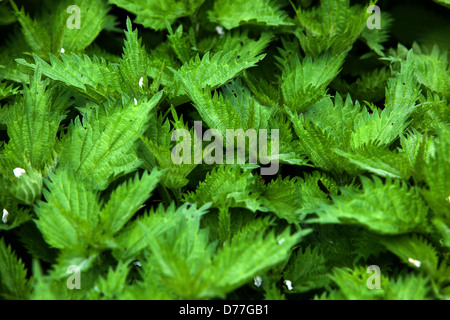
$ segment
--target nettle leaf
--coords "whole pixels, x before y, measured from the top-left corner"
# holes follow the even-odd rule
[[[0,81],[0,100],[3,100],[13,96],[19,93],[19,88],[14,86],[15,85],[7,82]]]
[[[428,208],[423,200],[420,196],[416,188],[409,188],[404,182],[388,179],[384,183],[381,179],[374,176],[373,179],[361,177],[362,187],[361,191],[348,188],[341,188],[342,195],[338,196],[332,196],[333,200],[333,204],[322,204],[317,211],[318,218],[311,218],[309,222],[353,224],[357,224],[362,225],[372,231],[382,234],[401,234],[414,231],[424,232],[429,229],[427,220]]]
[[[68,51],[81,52],[91,44],[95,40],[102,30],[107,28],[108,19],[114,18],[112,16],[108,15],[109,7],[106,0],[95,1],[83,0],[76,0],[72,1],[66,1],[63,7],[64,17],[64,22],[65,26],[63,46],[64,50]],[[77,14],[77,11],[74,10],[67,12],[73,4],[79,7],[80,20],[80,24],[79,28],[75,27],[71,28],[66,27],[69,23],[67,20],[72,14]]]
[[[295,33],[299,40],[302,48],[307,53],[316,56],[326,51],[331,51],[335,54],[343,52],[356,41],[366,26],[366,22],[369,15],[366,11],[367,8],[359,5],[350,6],[350,0],[321,0],[320,5],[309,10],[296,9],[297,24],[301,27]]]
[[[17,258],[11,247],[6,245],[3,236],[0,240],[0,295],[6,299],[14,299],[23,300],[28,298],[31,289],[30,282],[27,278],[27,272],[21,259]]]
[[[355,151],[355,153],[348,153],[335,148],[334,152],[349,160],[349,162],[356,165],[365,170],[383,177],[398,178],[408,179],[411,175],[411,166],[407,159],[401,154],[395,151],[390,151],[389,149],[380,147],[366,147]]]
[[[148,84],[147,74],[148,64],[148,56],[144,46],[141,44],[143,39],[139,38],[137,30],[132,31],[131,19],[127,18],[127,31],[125,31],[126,38],[124,42],[124,46],[122,58],[120,62],[119,68],[122,75],[130,87],[130,91],[136,96],[142,95],[144,90]]]
[[[450,207],[449,192],[450,188],[448,179],[446,179],[449,173],[450,167],[449,163],[450,155],[450,130],[446,127],[438,129],[438,137],[435,141],[435,152],[434,154],[424,168],[424,177],[428,187],[421,190],[428,204],[435,214],[433,221],[433,223],[439,231],[443,238],[444,245],[450,248],[450,238],[449,234],[450,228],[449,220],[450,216]]]
[[[137,174],[134,179],[119,185],[112,193],[107,203],[102,207],[100,203],[100,194],[93,188],[93,184],[85,182],[76,173],[65,170],[57,170],[56,174],[49,174],[50,180],[46,181],[47,190],[44,191],[46,202],[40,201],[35,208],[38,219],[36,223],[47,243],[56,248],[63,249],[71,249],[82,252],[91,246],[98,250],[115,246],[112,241],[112,236],[120,230],[140,208],[150,196],[161,176],[161,172],[154,169],[151,174],[144,173],[140,179]]]
[[[379,240],[387,249],[399,257],[402,261],[404,263],[415,269],[423,269],[430,274],[434,274],[438,268],[438,256],[435,248],[422,237],[415,235],[401,235],[403,236],[391,237],[383,237]]]
[[[407,159],[412,169],[413,174],[416,179],[423,182],[425,175],[425,168],[429,165],[431,158],[434,154],[435,149],[434,140],[430,137],[424,134],[422,134],[416,131],[412,131],[406,136],[401,136],[400,139],[402,148],[399,151],[405,159]]]
[[[435,45],[430,49],[422,48],[417,45],[413,46],[414,54],[414,61],[416,65],[416,75],[419,82],[427,88],[434,92],[438,93],[445,97],[450,97],[450,87],[448,79],[450,76],[450,67],[448,61],[448,53],[445,51],[441,52],[439,46]]]
[[[11,196],[9,196],[5,193],[0,196],[0,210],[2,210],[2,223],[0,223],[0,230],[10,230],[16,228],[20,225],[27,222],[32,218],[31,211],[27,208],[21,208],[18,201]]]
[[[361,39],[366,43],[369,48],[375,52],[378,56],[384,56],[384,47],[382,43],[387,41],[389,39],[389,35],[390,29],[394,21],[390,13],[381,10],[380,15],[380,28],[375,28],[371,29],[367,28],[364,28],[360,35]]]
[[[313,104],[325,96],[327,87],[340,71],[340,70],[348,51],[344,51],[336,55],[329,52],[322,54],[315,59],[308,55],[301,60],[296,54],[283,71],[281,79],[281,88],[285,104],[291,109],[301,113]]]
[[[220,166],[208,173],[204,181],[200,183],[194,192],[187,192],[184,198],[184,202],[195,203],[202,205],[212,201],[213,207],[241,207],[246,208],[254,212],[261,208],[261,201],[258,196],[258,178],[249,170],[242,172],[239,166],[225,165],[227,166]]]
[[[96,235],[95,229],[98,223],[100,208],[98,196],[91,186],[86,184],[76,175],[69,171],[61,170],[57,174],[49,173],[50,181],[46,181],[46,185],[48,189],[43,192],[47,202],[39,202],[35,209],[38,219],[36,223],[42,233],[45,240],[53,247],[61,249],[68,248],[72,248],[79,249],[85,247],[89,242],[95,243],[102,240],[96,239]]]
[[[189,61],[193,57],[195,53],[192,47],[191,40],[188,35],[183,32],[183,25],[179,25],[174,33],[171,27],[167,30],[169,31],[168,39],[172,48],[176,54],[181,63],[185,63]]]
[[[280,5],[276,1],[270,0],[257,0],[250,2],[243,0],[228,1],[226,0],[215,0],[213,10],[208,12],[209,18],[210,21],[221,25],[228,29],[232,29],[247,24],[274,26],[286,26],[293,25],[293,23],[289,21],[287,13],[282,10]]]
[[[143,263],[143,280],[149,286],[154,286],[164,280],[165,285],[169,287],[173,298],[190,299],[200,299],[221,297],[250,281],[253,277],[285,259],[291,247],[299,241],[307,232],[300,232],[291,235],[288,229],[278,235],[272,232],[265,235],[263,231],[256,228],[247,227],[238,232],[228,244],[216,252],[216,242],[209,242],[207,229],[200,229],[200,217],[205,213],[205,209],[192,206],[188,209],[185,204],[177,211],[178,223],[171,223],[172,219],[166,219],[166,224],[156,233],[143,222],[141,224],[149,244],[149,248],[145,263]],[[172,205],[165,211],[158,209],[156,214],[174,215],[174,209]],[[152,276],[151,284],[148,275]]]
[[[256,229],[246,228],[232,238],[231,243],[223,247],[213,259],[211,266],[205,273],[205,278],[212,280],[211,285],[204,295],[208,297],[216,296],[221,297],[235,289],[250,281],[257,275],[262,273],[271,267],[283,261],[288,257],[291,248],[310,232],[306,230],[291,234],[286,230],[279,234],[270,231],[265,237],[260,230]]]
[[[340,288],[339,292],[333,292],[327,299],[335,299],[339,300],[343,299],[354,300],[429,300],[429,288],[427,284],[429,281],[427,278],[420,275],[409,274],[405,276],[400,276],[394,280],[386,276],[381,269],[380,284],[380,289],[375,289],[371,290],[367,289],[367,285],[368,275],[365,267],[357,267],[353,269],[347,268],[336,268],[333,273],[332,279]],[[420,284],[420,287],[415,286]]]
[[[370,115],[366,108],[355,123],[351,144],[353,149],[357,149],[364,146],[372,143],[389,146],[407,127],[410,123],[409,118],[416,107],[415,103],[419,97],[420,89],[418,84],[414,75],[413,58],[411,50],[408,55],[408,61],[401,64],[401,72],[397,74],[389,80],[386,92],[385,108],[381,111],[375,109]]]
[[[299,220],[298,215],[295,214],[296,210],[300,207],[300,196],[298,190],[298,186],[300,183],[297,178],[289,179],[289,176],[282,180],[282,177],[278,177],[277,179],[272,181],[263,187],[263,191],[261,193],[262,202],[269,211],[273,212],[280,218],[286,219],[289,222],[296,222]]]
[[[360,77],[354,82],[349,84],[338,76],[332,83],[331,86],[342,94],[346,93],[350,93],[352,97],[360,101],[369,101],[376,102],[385,99],[385,87],[387,82],[391,76],[391,71],[386,67],[376,69],[369,71],[361,73]]]
[[[262,32],[257,40],[252,38],[248,30],[235,29],[228,32],[226,32],[223,36],[218,38],[214,37],[209,42],[214,43],[202,51],[206,52],[210,50],[214,53],[220,52],[224,52],[237,51],[239,56],[244,56],[245,54],[249,54],[256,57],[264,52],[267,47],[274,38],[273,33],[266,31]],[[201,48],[202,42],[197,45]],[[207,42],[210,38],[206,38],[208,39],[203,42]]]
[[[344,182],[346,179],[343,173],[347,172],[351,175],[357,175],[359,170],[347,162],[335,152],[333,150],[338,142],[334,141],[335,134],[325,127],[317,126],[312,123],[306,118],[304,114],[297,115],[288,109],[286,108],[289,117],[293,124],[294,129],[299,139],[299,143],[302,147],[303,151],[308,155],[309,160],[313,163],[315,167],[325,170],[333,174],[336,178],[340,177]]]
[[[160,179],[163,173],[155,168],[150,174],[144,173],[140,179],[137,174],[134,179],[120,185],[112,193],[107,203],[102,209],[100,213],[100,222],[106,231],[113,234],[119,231],[135,213],[139,210],[146,200],[150,197],[152,190],[154,190]]]
[[[50,65],[37,56],[33,56],[36,64],[30,64],[21,58],[16,61],[34,69],[40,64],[43,74],[53,80],[59,81],[69,88],[84,95],[88,98],[96,102],[101,102],[106,100],[109,95],[115,98],[120,97],[119,91],[121,87],[121,83],[117,68],[112,65],[101,58],[94,56],[92,60],[86,55],[82,57],[73,53],[69,54],[61,54],[62,62],[55,55],[50,55]]]
[[[198,164],[194,161],[196,152],[196,142],[201,147],[201,141],[193,141],[197,138],[192,129],[188,130],[187,124],[183,123],[183,117],[178,118],[176,111],[172,108],[172,115],[174,119],[172,129],[169,120],[163,121],[161,116],[152,118],[150,127],[145,136],[140,136],[144,146],[139,151],[139,155],[144,161],[143,167],[149,170],[157,167],[165,171],[161,180],[163,186],[173,190],[179,190],[188,184],[187,176],[195,169]],[[190,140],[190,144],[188,147],[191,153],[191,157],[182,159],[190,160],[179,163],[174,160],[174,156],[176,147],[173,138],[177,129],[185,130]],[[183,136],[182,141],[187,137]]]
[[[55,54],[66,51],[71,52],[81,52],[90,45],[107,25],[107,20],[112,18],[107,15],[109,9],[105,0],[95,1],[95,2],[84,0],[75,0],[73,1],[62,1],[51,7],[47,7],[50,12],[46,15],[42,14],[33,19],[26,14],[23,8],[19,10],[13,1],[11,3],[17,18],[20,23],[27,42],[35,54],[47,61],[50,54]],[[78,26],[72,22],[78,20],[80,23]],[[70,6],[77,6],[79,10],[75,9]]]
[[[136,18],[134,22],[142,25],[147,28],[151,28],[155,30],[162,30],[166,28],[166,23],[173,24],[177,19],[191,15],[202,5],[205,0],[180,0],[182,1],[174,0],[142,0],[138,1],[128,0],[110,0],[109,2],[118,6],[136,15]]]
[[[35,72],[32,83],[28,86],[24,86],[23,97],[10,107],[9,116],[7,123],[7,132],[10,139],[4,150],[6,157],[18,160],[17,166],[20,166],[21,159],[25,157],[29,161],[32,166],[42,169],[52,160],[54,150],[57,139],[57,135],[59,124],[64,118],[62,111],[53,100],[52,94],[56,94],[54,88],[48,88],[50,82],[47,80],[41,82],[41,72],[39,66]],[[66,99],[63,103],[67,103]]]
[[[442,5],[450,8],[450,1],[448,0],[433,0],[436,2]]]
[[[209,86],[209,91],[217,88],[225,84],[240,74],[244,70],[255,66],[257,62],[263,59],[265,55],[261,55],[255,56],[248,53],[240,57],[237,51],[231,51],[227,52],[220,52],[210,55],[209,51],[200,59],[199,54],[184,65],[177,71],[169,67],[176,76],[177,81],[175,81],[169,95],[169,99],[172,104],[177,105],[189,101],[184,95],[188,95],[191,100],[195,102],[198,99],[200,99],[198,91],[202,91]]]
[[[180,227],[186,219],[195,217],[197,215],[203,216],[208,210],[211,204],[207,204],[198,208],[196,205],[183,205],[178,207],[178,209],[173,202],[166,208],[160,204],[156,209],[151,208],[149,212],[136,218],[127,225],[117,236],[118,249],[113,253],[121,259],[129,259],[139,257],[144,249],[148,247],[151,243],[149,237],[159,237],[165,232],[172,229]]]
[[[326,265],[326,259],[319,249],[308,246],[303,250],[300,248],[297,253],[292,255],[290,260],[286,268],[283,273],[283,278],[292,282],[292,290],[287,291],[290,293],[300,293],[309,291],[315,289],[322,288],[330,282],[330,279],[327,274],[328,268]]]
[[[78,116],[70,126],[68,134],[64,141],[63,148],[60,155],[60,165],[65,166],[72,169],[84,179],[91,181],[97,189],[105,189],[110,182],[120,176],[135,170],[141,165],[137,155],[137,143],[140,135],[145,131],[148,121],[150,110],[154,108],[163,95],[161,91],[148,101],[140,101],[136,106],[131,99],[124,100],[123,104],[119,101],[114,102],[109,101],[99,106],[93,105],[84,112],[83,123]]]

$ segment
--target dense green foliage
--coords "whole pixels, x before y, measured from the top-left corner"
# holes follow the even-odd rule
[[[450,71],[447,52],[450,47],[449,1],[251,0],[127,0],[0,1],[0,33],[8,35],[0,44],[0,211],[0,298],[10,299],[450,299]],[[261,175],[260,167],[267,166],[268,155],[245,154],[245,164],[174,163],[170,154],[177,143],[171,137],[180,129],[197,142],[193,122],[202,120],[204,129],[214,129],[225,136],[227,129],[268,129],[268,151],[276,147],[272,129],[279,130],[278,152],[269,157],[280,162],[276,175]],[[367,7],[375,4],[381,8],[381,29],[370,29],[366,22],[374,17]],[[367,268],[374,265],[380,268],[379,288],[370,287],[374,273]],[[80,8],[80,28],[74,27],[76,11],[67,10],[73,4]],[[68,288],[79,280],[80,288]],[[228,139],[223,149],[232,148]]]

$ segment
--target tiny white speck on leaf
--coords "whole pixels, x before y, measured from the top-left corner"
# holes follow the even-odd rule
[[[60,52],[63,53],[65,53],[65,49],[63,48],[61,48]]]
[[[293,290],[292,282],[289,280],[285,280],[284,282],[286,286],[289,291]]]
[[[8,222],[7,220],[7,216],[8,218],[9,212],[5,209],[3,209],[2,222],[6,224]]]
[[[421,262],[417,260],[410,258],[408,258],[408,261],[416,267],[419,268],[421,266]]]
[[[224,30],[222,26],[216,26],[216,27],[215,29],[219,36],[221,37],[225,34]]]
[[[260,276],[256,276],[255,278],[254,276],[254,285],[257,287],[261,287],[262,283],[262,278]]]
[[[139,261],[135,261],[134,263],[133,261],[133,265],[137,266],[138,267],[142,267],[142,266]]]
[[[16,177],[19,177],[23,174],[27,172],[24,169],[20,168],[15,168],[13,171],[13,172]]]
[[[282,238],[276,243],[279,245],[281,245],[285,240],[286,239]]]
[[[139,80],[139,85],[142,89],[143,84],[143,80],[144,80],[142,76]]]
[[[136,106],[138,102],[136,98],[134,98],[134,102]]]

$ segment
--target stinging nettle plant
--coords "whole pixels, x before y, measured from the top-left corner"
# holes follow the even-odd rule
[[[448,57],[450,25],[444,16],[450,8],[449,1],[398,1],[397,8],[387,1],[364,1],[354,4],[349,0],[292,1],[278,0],[74,0],[35,2],[0,0],[0,28],[6,36],[0,43],[0,286],[0,299],[387,299],[450,299],[450,72]],[[380,272],[378,285],[368,285],[369,270]],[[424,23],[409,20],[420,15]],[[198,161],[207,155],[216,161]],[[185,161],[174,161],[174,149],[179,157]],[[276,160],[277,170],[267,170]]]

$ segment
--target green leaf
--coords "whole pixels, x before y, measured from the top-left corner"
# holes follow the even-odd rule
[[[70,248],[77,250],[87,247],[88,243],[95,243],[101,239],[96,239],[96,235],[95,229],[99,220],[100,206],[98,203],[98,196],[92,188],[84,183],[80,178],[69,171],[61,170],[57,174],[49,173],[49,179],[45,183],[48,189],[43,191],[46,202],[39,201],[35,209],[38,219],[36,223],[44,238],[51,246],[59,249]]]
[[[162,30],[166,28],[166,23],[173,24],[177,19],[191,15],[202,5],[205,0],[157,0],[110,0],[109,2],[118,6],[136,15],[135,23],[141,24],[147,28],[151,28],[155,30]]]
[[[63,48],[67,51],[81,52],[91,44],[95,40],[102,30],[106,28],[108,20],[112,17],[107,15],[109,8],[107,5],[107,1],[103,0],[98,1],[80,0],[69,1],[65,3],[67,5],[62,8],[64,13],[64,22],[65,26]],[[67,21],[76,11],[68,11],[69,6],[75,5],[79,7],[80,21],[80,28],[69,28],[65,25],[69,25],[69,21]]]
[[[60,165],[69,167],[84,179],[91,181],[96,189],[105,189],[110,182],[119,176],[136,170],[140,164],[136,153],[137,149],[138,133],[142,134],[147,126],[150,110],[154,108],[163,95],[161,91],[148,101],[140,101],[136,106],[131,99],[124,100],[123,104],[119,101],[114,102],[109,101],[99,106],[93,105],[85,111],[82,123],[79,117],[70,125],[68,135],[65,139],[60,158]]]
[[[326,95],[327,87],[340,71],[340,70],[348,51],[343,51],[342,53],[335,55],[329,52],[321,54],[316,59],[308,55],[301,60],[296,55],[291,59],[283,72],[281,79],[281,89],[285,103],[289,108],[298,112],[302,112]]]
[[[0,293],[3,298],[10,299],[15,299],[22,300],[27,299],[30,291],[30,283],[27,278],[27,272],[21,259],[17,258],[10,245],[6,246],[3,236],[0,240]]]
[[[127,222],[140,208],[149,197],[156,186],[162,175],[162,173],[155,168],[151,174],[145,173],[140,179],[137,174],[134,179],[122,184],[114,190],[106,205],[102,209],[100,213],[100,222],[106,232],[113,234],[119,231]]]
[[[362,191],[354,190],[347,188],[341,188],[342,195],[338,196],[332,196],[333,200],[333,204],[322,204],[317,212],[318,218],[312,218],[309,222],[353,224],[363,225],[370,230],[380,234],[402,234],[414,231],[424,232],[428,229],[427,220],[428,208],[423,200],[420,196],[416,188],[409,188],[404,182],[388,179],[384,182],[380,179],[374,176],[372,180],[365,177],[361,177],[363,187]]]
[[[215,89],[225,84],[240,74],[244,70],[256,65],[256,63],[264,58],[264,55],[255,56],[248,54],[241,56],[235,51],[230,51],[226,53],[219,52],[210,56],[209,52],[204,55],[200,60],[199,54],[184,65],[177,71],[169,67],[176,76],[176,80],[171,90],[169,96],[170,102],[176,105],[188,101],[185,96],[187,94],[192,101],[198,106],[204,98],[202,98],[202,90],[206,88]]]
[[[39,66],[35,71],[32,83],[28,86],[24,86],[23,94],[23,98],[18,100],[16,104],[12,106],[8,114],[9,118],[7,122],[7,131],[10,139],[8,143],[5,147],[5,155],[10,159],[15,159],[16,166],[22,166],[25,159],[29,161],[31,166],[42,169],[52,161],[54,149],[57,141],[57,134],[59,125],[65,116],[52,99],[56,93],[54,87],[48,88],[49,84],[49,80],[41,81],[41,74]]]
[[[108,96],[119,98],[122,84],[117,68],[111,64],[106,62],[103,58],[99,58],[94,56],[92,60],[86,55],[82,57],[73,53],[69,54],[60,53],[62,61],[52,54],[50,56],[50,65],[34,54],[35,64],[31,64],[22,59],[18,59],[17,62],[31,68],[36,69],[39,64],[43,74],[51,79],[62,83],[69,88],[79,93],[96,102],[101,102],[106,100]]]
[[[387,249],[399,257],[402,262],[415,269],[424,270],[429,274],[434,274],[438,268],[438,255],[435,248],[427,240],[420,236],[416,235],[401,235],[403,236],[391,237],[383,237],[379,240]]]
[[[250,2],[243,0],[236,0],[232,1],[222,0],[215,1],[213,10],[208,12],[209,18],[210,21],[221,25],[228,29],[236,28],[242,25],[250,24],[255,25],[278,26],[288,26],[293,24],[288,21],[288,15],[282,10],[280,5],[276,1],[270,0],[257,0]]]
[[[133,92],[135,96],[143,93],[144,88],[146,88],[148,80],[146,72],[148,68],[148,56],[144,46],[142,44],[142,39],[138,38],[138,34],[137,30],[132,31],[131,19],[127,18],[127,30],[125,33],[126,39],[124,43],[124,50],[119,68],[123,77],[128,83],[130,87],[130,92]]]
[[[327,274],[328,269],[326,265],[326,259],[317,248],[312,249],[309,245],[305,250],[300,249],[297,253],[292,255],[291,259],[283,273],[283,278],[292,282],[293,289],[289,292],[296,293],[300,293],[309,291],[315,289],[321,288],[328,284],[330,280]]]

